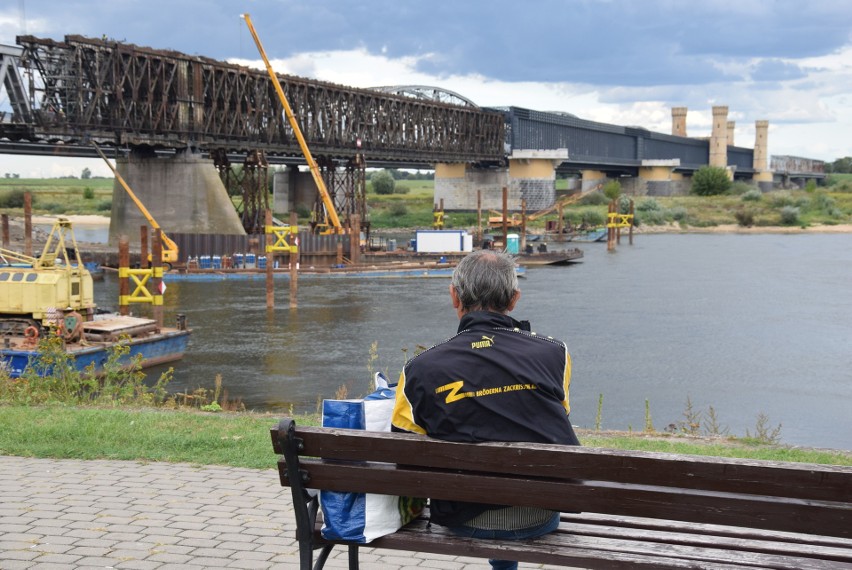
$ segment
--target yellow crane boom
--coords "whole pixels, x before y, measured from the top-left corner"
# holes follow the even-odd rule
[[[332,227],[336,233],[344,233],[334,205],[322,178],[317,164],[312,156],[301,130],[294,116],[292,109],[287,100],[280,82],[269,61],[253,25],[249,14],[245,13],[241,17],[245,20],[278,95],[290,125],[294,132],[304,156],[307,162],[325,207]]]
[[[144,205],[138,198],[123,178],[117,171],[96,143],[92,140],[92,144],[98,153],[113,173],[116,179],[136,205],[153,229],[160,231],[161,238],[163,247],[162,252],[162,261],[167,264],[171,265],[177,262],[179,257],[179,249],[176,243],[168,237]]]

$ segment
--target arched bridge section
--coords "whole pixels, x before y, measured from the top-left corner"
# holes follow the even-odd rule
[[[260,150],[268,154],[300,155],[299,145],[285,117],[270,78],[264,71],[175,52],[69,35],[62,42],[23,35],[16,40],[23,50],[19,58],[25,89],[12,90],[16,98],[11,115],[0,121],[0,137],[15,141],[79,143],[90,139],[120,145],[148,145],[158,148],[216,148],[242,152]],[[340,85],[287,75],[278,76],[312,153],[321,156],[347,158],[359,153],[367,160],[431,163],[503,161],[504,117],[498,112]]]

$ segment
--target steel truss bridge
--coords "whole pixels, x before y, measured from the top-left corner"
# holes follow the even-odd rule
[[[19,35],[16,47],[1,47],[0,84],[8,95],[10,112],[0,109],[0,151],[33,154],[46,153],[73,156],[95,156],[88,147],[90,141],[123,149],[165,153],[188,149],[210,154],[230,192],[244,194],[243,224],[250,231],[267,207],[266,170],[269,163],[299,163],[302,153],[270,79],[264,71],[185,54],[72,35],[61,41]],[[504,119],[501,113],[441,101],[373,90],[354,88],[281,74],[280,81],[309,146],[334,192],[337,164],[346,171],[342,178],[363,181],[364,164],[424,165],[438,163],[470,163],[497,164],[504,160]],[[363,189],[347,189],[334,198],[344,217],[364,209],[350,199],[363,193]],[[245,157],[239,176],[231,171],[235,158]],[[363,174],[352,174],[353,163]]]

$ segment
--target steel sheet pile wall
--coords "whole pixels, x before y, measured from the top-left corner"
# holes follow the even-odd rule
[[[247,235],[180,234],[176,233],[168,236],[178,244],[181,257],[180,262],[184,263],[190,258],[197,258],[203,256],[231,256],[237,253],[245,254],[251,252],[261,255],[267,255],[265,251],[267,238],[266,234]],[[328,266],[336,263],[338,240],[342,244],[344,256],[348,257],[350,239],[348,235],[315,235],[303,230],[299,235],[300,262],[306,267],[311,265],[322,266]],[[286,260],[288,254],[282,254]]]
[[[27,74],[33,78],[28,96],[35,121],[25,136],[10,125],[0,125],[0,136],[78,142],[87,138],[121,144],[147,144],[179,148],[192,145],[242,151],[261,149],[270,153],[301,154],[266,71],[238,66],[201,57],[76,36],[66,36],[64,42],[25,36],[17,38],[24,51],[19,61]],[[394,95],[284,75],[279,79],[314,155],[349,157],[360,151],[368,159],[452,162],[500,161],[503,156],[504,122],[501,113]]]

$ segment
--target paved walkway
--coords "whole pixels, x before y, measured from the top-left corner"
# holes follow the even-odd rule
[[[90,461],[39,459],[0,456],[0,570],[37,570],[103,568],[150,570],[221,568],[265,569],[298,569],[298,548],[293,537],[295,526],[289,491],[279,486],[276,470],[255,470],[216,466],[118,461]],[[423,568],[447,569],[490,568],[486,560],[365,548],[360,556],[364,570]],[[345,549],[338,548],[325,566],[330,569],[347,567]],[[521,568],[544,568],[522,564]]]

